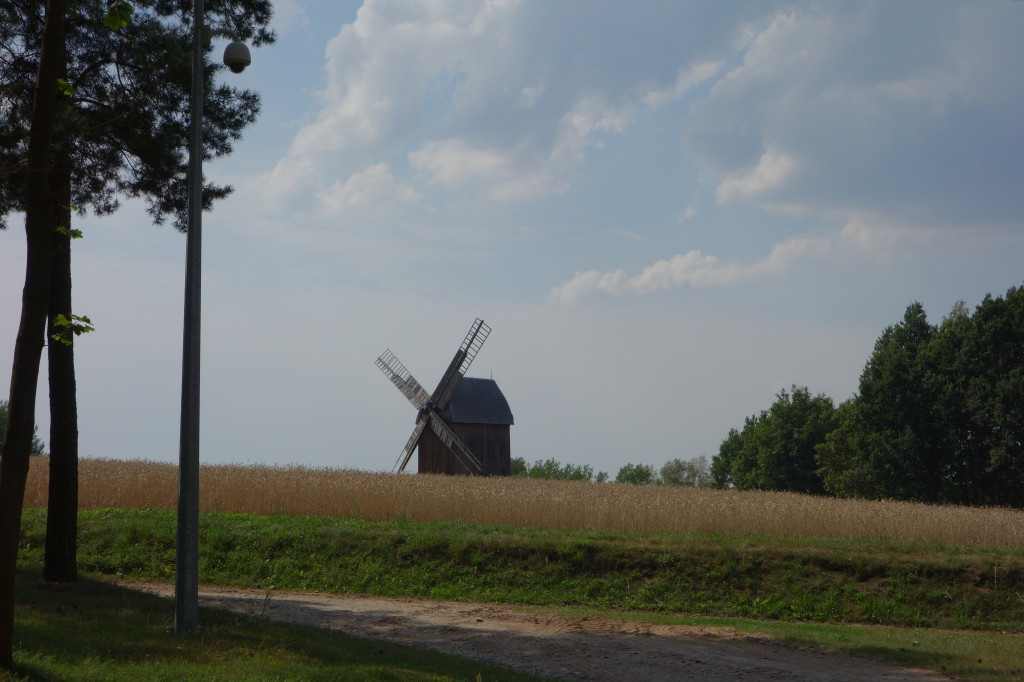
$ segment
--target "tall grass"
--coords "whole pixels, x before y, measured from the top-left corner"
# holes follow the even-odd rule
[[[574,481],[383,474],[340,469],[243,465],[208,465],[201,468],[200,508],[205,511],[333,517],[357,517],[378,522],[403,519],[583,530],[755,533],[780,536],[863,537],[899,541],[914,540],[995,547],[1024,548],[1024,510],[927,505],[903,502],[850,500],[775,492],[713,490],[687,487],[602,484]],[[80,508],[85,509],[110,508],[176,509],[178,473],[176,465],[135,460],[83,459],[80,463]],[[24,503],[28,507],[45,506],[47,493],[47,459],[34,457]]]

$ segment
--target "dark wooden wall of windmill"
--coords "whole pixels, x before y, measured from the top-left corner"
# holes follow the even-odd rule
[[[509,476],[511,472],[510,433],[510,425],[470,424],[449,424],[462,441],[481,461],[483,468],[483,475]],[[455,458],[435,434],[428,428],[420,442],[418,450],[418,472],[423,473],[435,473],[467,475],[473,473]]]

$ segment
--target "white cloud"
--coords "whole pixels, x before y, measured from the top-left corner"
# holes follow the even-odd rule
[[[409,160],[413,167],[428,174],[430,181],[452,187],[458,187],[485,177],[507,176],[513,164],[511,159],[506,153],[497,150],[474,148],[463,140],[451,139],[427,141],[423,146],[409,154]]]
[[[724,66],[724,62],[715,62],[707,61],[680,68],[675,82],[671,87],[659,89],[654,87],[643,96],[643,101],[648,107],[656,108],[681,98],[692,88],[706,81],[719,73]]]
[[[545,168],[532,169],[524,167],[514,153],[498,149],[483,149],[474,147],[465,140],[452,139],[429,141],[408,155],[412,167],[425,174],[431,183],[452,187],[474,187],[485,189],[487,195],[494,199],[503,200],[530,199],[566,191],[565,184],[552,177]]]
[[[417,204],[422,198],[422,194],[410,186],[397,180],[392,174],[388,164],[379,163],[352,175],[345,181],[338,180],[330,189],[319,196],[327,213],[338,213],[353,207],[370,207],[374,205],[409,204]]]
[[[548,303],[571,305],[586,296],[596,293],[618,295],[633,294],[640,295],[685,287],[707,287],[737,284],[759,276],[778,275],[787,271],[796,260],[806,255],[820,254],[830,248],[829,241],[821,238],[797,237],[775,245],[767,257],[753,263],[746,264],[736,261],[723,262],[717,257],[694,250],[655,262],[633,277],[627,277],[622,269],[606,273],[596,271],[578,272],[567,282],[552,289],[548,296]]]
[[[432,110],[448,108],[453,89],[458,87],[464,64],[473,64],[472,55],[494,40],[493,32],[502,31],[492,15],[513,9],[500,3],[480,7],[473,3],[386,2],[370,0],[361,7],[354,22],[344,26],[326,47],[326,86],[320,94],[321,108],[314,121],[298,131],[286,155],[266,178],[269,192],[281,200],[323,191],[322,176],[337,176],[342,168],[365,167],[381,161],[382,154],[408,144],[414,132],[423,130],[418,122]]]
[[[727,176],[716,188],[716,199],[721,203],[736,200],[755,200],[783,186],[793,175],[797,164],[793,158],[775,149],[769,149],[761,157],[753,168],[740,170]]]
[[[696,102],[685,124],[687,140],[717,184],[717,200],[741,202],[768,209],[787,209],[844,223],[866,214],[876,216],[876,224],[927,230],[937,226],[1001,225],[1010,230],[1024,209],[1023,172],[1012,151],[1024,147],[1024,73],[1015,66],[1024,55],[1019,36],[1024,27],[1024,11],[994,3],[946,4],[910,3],[804,4],[777,14],[768,25],[756,28],[739,61]]]
[[[600,96],[586,96],[575,103],[572,108],[563,115],[559,124],[557,136],[548,160],[554,168],[563,169],[582,162],[584,158],[584,149],[590,146],[601,147],[601,142],[597,135],[606,132],[623,133],[635,117],[637,107],[631,103],[618,107],[609,106]]]
[[[530,200],[564,192],[589,151],[601,149],[609,137],[623,135],[640,117],[677,100],[722,70],[724,62],[707,54],[723,52],[708,35],[734,31],[727,20],[703,28],[697,41],[690,30],[666,27],[691,26],[686,8],[671,9],[669,18],[643,12],[624,18],[619,10],[582,3],[553,4],[509,1],[424,2],[420,0],[366,0],[353,23],[343,27],[326,47],[326,82],[315,119],[297,132],[287,153],[265,177],[265,198],[284,204],[307,204],[311,196],[330,191],[323,178],[348,177],[358,170],[386,161],[400,175],[396,158],[408,157],[414,169],[441,186],[466,188],[480,197],[505,200]],[[668,45],[651,44],[642,60],[622,60],[611,47],[632,49],[638,39],[650,40],[653,30],[672,40]]]
[[[854,247],[873,259],[885,261],[900,253],[917,252],[936,247],[955,250],[967,239],[963,227],[906,225],[891,221],[889,216],[866,214],[853,215],[842,227],[839,237],[846,244]],[[987,241],[992,243],[1005,241],[998,230],[977,225],[971,232],[970,239],[976,247]]]

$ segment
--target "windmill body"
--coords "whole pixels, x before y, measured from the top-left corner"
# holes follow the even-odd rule
[[[433,432],[428,431],[418,445],[418,471],[422,473],[475,474],[508,476],[511,472],[510,427],[514,422],[510,407],[494,379],[464,377],[458,384],[447,408],[438,414],[481,463],[481,471],[468,469],[459,459],[452,457],[447,447]]]
[[[510,428],[513,418],[507,402],[494,380],[463,377],[491,330],[481,319],[476,319],[433,393],[428,393],[389,349],[377,359],[376,364],[418,411],[415,427],[395,465],[395,470],[400,472],[404,470],[414,450],[419,450],[418,471],[424,473],[491,475],[509,475],[511,466],[510,443]]]

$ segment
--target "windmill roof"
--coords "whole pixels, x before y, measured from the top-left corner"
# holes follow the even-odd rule
[[[463,377],[456,386],[451,400],[443,416],[448,417],[455,423],[471,423],[511,425],[515,423],[507,401],[493,379]]]

